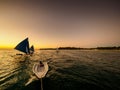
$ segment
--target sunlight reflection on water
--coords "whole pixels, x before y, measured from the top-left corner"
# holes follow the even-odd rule
[[[49,86],[44,89],[45,90],[50,90],[48,89],[59,90],[85,90],[90,90],[88,89],[96,90],[96,87],[98,90],[105,89],[116,89],[116,90],[120,89],[120,51],[105,51],[99,50],[101,51],[79,50],[60,50],[57,54],[55,50],[37,50],[33,56],[18,56],[14,54],[19,53],[19,52],[15,50],[0,50],[0,90],[27,90],[27,89],[31,90],[35,89],[39,89],[39,86],[40,82],[34,83],[37,79],[31,82],[31,84],[27,86],[25,86],[26,82],[33,76],[32,68],[33,64],[38,62],[39,60],[48,61],[50,60],[49,65],[49,71],[44,80],[44,85]]]

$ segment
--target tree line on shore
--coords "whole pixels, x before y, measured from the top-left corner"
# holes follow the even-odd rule
[[[39,50],[120,50],[120,46],[116,47],[118,46],[113,46],[111,47],[101,47],[91,48],[87,48],[73,47],[66,47],[52,48],[42,48]]]

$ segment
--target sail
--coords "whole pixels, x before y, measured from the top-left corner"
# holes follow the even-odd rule
[[[28,54],[30,54],[29,43],[28,38],[25,39],[18,44],[15,48],[15,49],[25,53]]]
[[[34,46],[32,45],[30,49],[30,53],[33,54],[34,52]]]

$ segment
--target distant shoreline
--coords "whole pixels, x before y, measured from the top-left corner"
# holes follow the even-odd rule
[[[91,48],[85,48],[73,47],[65,47],[53,48],[40,48],[40,50],[120,50],[120,46],[118,47],[114,47],[116,46],[112,47],[103,47]]]

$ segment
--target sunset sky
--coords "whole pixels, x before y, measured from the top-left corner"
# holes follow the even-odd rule
[[[30,45],[32,45],[32,44],[37,48],[55,47],[64,46],[86,47],[110,46],[119,46],[120,44],[120,5],[119,0],[115,0],[111,1],[107,0],[102,1],[98,0],[96,2],[94,1],[81,0],[80,2],[66,0],[61,1],[55,0],[43,1],[28,0],[18,1],[20,2],[16,1],[0,1],[0,48],[13,48],[21,41],[27,37],[29,37]]]

